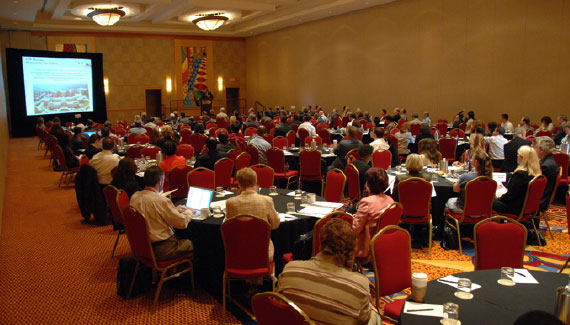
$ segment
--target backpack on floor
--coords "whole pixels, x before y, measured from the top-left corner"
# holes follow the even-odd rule
[[[137,261],[135,257],[126,257],[119,260],[117,275],[117,294],[126,300],[127,298],[132,278],[133,277]],[[130,298],[132,298],[149,291],[152,286],[152,270],[141,263],[139,267]]]
[[[445,250],[455,250],[459,248],[459,245],[457,239],[457,234],[455,230],[450,227],[446,224],[444,227],[443,233],[443,237],[441,243],[442,248]]]

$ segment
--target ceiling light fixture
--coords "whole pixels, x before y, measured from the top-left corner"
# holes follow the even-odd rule
[[[88,8],[93,10],[86,15],[98,24],[104,26],[109,26],[113,25],[120,20],[121,17],[125,16],[125,11],[121,10],[123,8],[121,7],[117,8]]]
[[[228,17],[223,15],[223,13],[211,13],[209,14],[199,14],[200,17],[193,20],[192,19],[192,23],[196,24],[199,28],[203,30],[210,31],[215,30],[223,25],[228,19]]]

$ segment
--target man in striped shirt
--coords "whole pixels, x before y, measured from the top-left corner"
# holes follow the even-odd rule
[[[356,236],[352,230],[351,225],[342,220],[336,219],[327,223],[322,229],[320,234],[321,242],[321,252],[308,261],[293,261],[288,263],[280,276],[278,292],[290,299],[314,321],[320,324],[382,324],[379,314],[372,310],[368,279],[363,275],[352,271],[351,267],[353,263],[356,243]]]

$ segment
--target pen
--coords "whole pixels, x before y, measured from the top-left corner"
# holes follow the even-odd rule
[[[431,311],[434,309],[432,308],[427,308],[425,309],[410,309],[406,311],[408,312],[412,312],[427,311]]]
[[[523,277],[526,277],[526,275],[522,273],[518,272],[513,272]]]
[[[446,280],[442,279],[438,279],[437,281],[449,283],[456,284],[458,283],[455,281]]]

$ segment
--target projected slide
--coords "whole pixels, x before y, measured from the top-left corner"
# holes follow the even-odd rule
[[[22,56],[26,109],[27,116],[51,114],[93,112],[92,65],[91,59],[66,58],[34,57]]]

